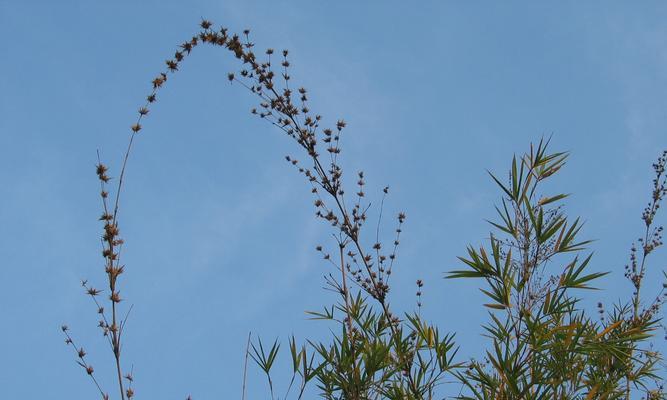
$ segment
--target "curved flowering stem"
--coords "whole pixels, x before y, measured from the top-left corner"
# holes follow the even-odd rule
[[[156,102],[158,93],[167,80],[169,74],[178,71],[181,62],[198,46],[203,43],[225,48],[243,63],[243,68],[236,74],[228,74],[229,81],[238,83],[260,98],[259,107],[250,111],[278,128],[298,143],[308,156],[312,166],[305,166],[292,157],[285,157],[310,182],[315,198],[316,216],[330,224],[337,230],[340,258],[341,286],[333,280],[327,282],[339,291],[345,300],[344,310],[351,353],[356,360],[354,347],[361,346],[361,337],[355,326],[359,322],[360,297],[353,301],[347,283],[348,279],[379,302],[397,353],[393,357],[401,384],[406,379],[411,398],[422,398],[424,392],[420,390],[411,373],[413,354],[405,350],[398,318],[390,310],[385,298],[390,288],[387,283],[395,259],[400,229],[405,217],[402,213],[398,216],[399,226],[388,266],[377,236],[374,246],[375,259],[362,247],[360,231],[366,220],[366,213],[371,204],[363,205],[364,189],[363,172],[359,172],[358,190],[355,204],[350,208],[346,207],[345,192],[342,182],[343,171],[338,162],[341,135],[346,123],[342,120],[337,121],[333,129],[320,129],[321,116],[313,114],[309,109],[307,91],[303,88],[292,90],[290,86],[288,51],[283,49],[279,72],[274,72],[272,61],[273,49],[266,50],[266,60],[260,63],[253,51],[254,44],[250,42],[248,29],[241,36],[228,34],[226,29],[213,30],[211,22],[204,20],[200,23],[202,30],[181,45],[172,58],[166,61],[166,69],[152,80],[152,89],[138,113],[135,123],[130,126],[131,133],[123,159],[112,203],[109,202],[108,186],[111,179],[106,166],[98,159],[96,171],[100,184],[103,213],[100,218],[103,224],[102,249],[109,291],[110,313],[105,312],[104,305],[96,298],[103,292],[90,286],[84,281],[83,286],[94,301],[100,316],[99,326],[108,341],[114,357],[120,400],[131,399],[134,395],[132,373],[124,375],[122,364],[122,338],[129,310],[122,319],[118,313],[121,299],[118,281],[125,268],[119,259],[123,243],[119,228],[119,209],[128,163],[136,137],[142,129],[142,122],[149,113],[151,105]],[[314,368],[312,355],[308,363],[304,347],[300,356],[304,359],[294,366],[304,368],[300,373],[303,379],[299,396],[303,394],[305,383],[314,377],[323,366]],[[80,350],[79,360],[93,380],[105,399],[109,396],[102,392],[93,375],[92,366],[83,360]],[[347,392],[350,399],[363,398],[361,383]],[[355,381],[361,380],[360,364],[353,361]],[[329,156],[326,162],[320,156],[320,147],[324,147]],[[69,345],[74,343],[64,329]],[[129,381],[126,389],[123,379]],[[351,268],[352,264],[361,268]]]
[[[338,229],[345,239],[340,241],[342,256],[345,246],[341,244],[350,242],[354,250],[347,253],[356,265],[359,261],[364,268],[356,271],[354,278],[359,286],[379,303],[398,347],[400,338],[398,327],[399,319],[391,311],[385,297],[389,289],[386,279],[391,272],[391,264],[387,270],[384,265],[385,256],[380,254],[380,243],[374,243],[377,264],[371,255],[365,251],[360,238],[360,231],[366,220],[367,207],[362,206],[363,190],[363,172],[359,172],[359,189],[356,203],[351,210],[346,206],[345,193],[341,179],[344,172],[338,162],[340,138],[347,123],[339,119],[334,129],[320,129],[321,116],[313,114],[309,108],[306,88],[299,88],[295,94],[290,88],[288,50],[282,50],[281,73],[273,72],[271,57],[274,52],[271,48],[266,51],[267,61],[259,62],[253,50],[254,44],[249,41],[249,30],[243,31],[243,39],[238,35],[230,35],[225,27],[214,31],[211,22],[204,20],[200,23],[202,30],[180,46],[173,58],[166,61],[166,70],[158,75],[152,82],[152,91],[147,97],[145,105],[139,109],[136,122],[130,127],[131,135],[123,160],[112,213],[104,212],[109,220],[105,228],[107,232],[105,253],[109,254],[108,269],[112,303],[111,327],[117,326],[116,305],[120,300],[116,286],[116,277],[122,273],[123,267],[115,264],[119,204],[127,165],[135,138],[142,128],[142,120],[149,112],[149,106],[156,101],[158,91],[168,79],[168,74],[178,71],[181,61],[202,43],[225,48],[244,64],[238,74],[228,73],[228,81],[240,84],[260,98],[259,111],[254,108],[251,112],[277,127],[298,143],[306,152],[312,163],[311,167],[305,167],[292,157],[286,157],[312,185],[312,192],[317,196],[316,215]],[[416,398],[421,398],[421,394],[410,372],[410,361],[399,354],[397,363],[401,365],[411,393]],[[122,375],[120,363],[120,332],[110,328],[117,365],[118,377]],[[346,282],[349,269],[341,256],[342,294],[346,300],[350,295]],[[324,143],[326,151],[330,154],[329,161],[325,164],[319,154],[319,143]],[[346,307],[349,335],[353,335],[349,306]],[[389,256],[392,265],[396,256],[397,236],[393,251]],[[329,194],[329,200],[325,202],[319,191]],[[398,216],[399,224],[403,223],[405,217],[402,213]],[[282,83],[282,88],[275,82],[278,78]]]

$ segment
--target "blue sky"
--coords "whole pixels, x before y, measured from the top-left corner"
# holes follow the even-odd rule
[[[392,187],[386,211],[408,213],[391,301],[400,310],[414,308],[414,280],[424,279],[424,315],[445,330],[457,331],[463,354],[479,354],[485,342],[480,336],[486,313],[474,282],[443,281],[443,273],[456,267],[466,245],[483,242],[499,194],[484,170],[504,173],[513,154],[526,150],[530,142],[552,134],[553,149],[572,151],[570,162],[552,188],[573,194],[566,209],[587,221],[583,234],[595,239],[593,269],[613,272],[601,282],[608,290],[587,296],[587,305],[628,295],[632,291],[622,275],[631,242],[642,232],[640,216],[650,191],[651,163],[667,145],[667,5],[663,2],[551,2],[459,2],[189,1],[97,2],[0,0],[1,61],[0,66],[0,260],[1,347],[0,380],[3,398],[90,398],[97,394],[64,344],[58,327],[65,322],[87,350],[107,390],[111,391],[110,356],[97,330],[95,309],[78,284],[81,278],[103,287],[103,261],[99,254],[100,210],[94,166],[97,148],[116,175],[131,124],[153,78],[180,42],[193,35],[202,16],[238,31],[250,27],[258,47],[290,48],[294,81],[310,89],[312,105],[331,124],[339,118],[347,120],[343,164],[349,172],[365,170],[371,200],[377,200],[384,185]],[[318,309],[335,299],[321,288],[328,267],[313,248],[329,241],[329,228],[314,218],[308,186],[282,158],[297,151],[293,143],[248,113],[256,101],[239,86],[230,86],[224,76],[238,65],[225,53],[208,47],[195,53],[168,82],[141,133],[129,166],[120,220],[127,268],[121,291],[133,309],[126,336],[125,360],[134,366],[138,397],[181,399],[190,392],[196,399],[240,397],[245,339],[250,330],[266,338],[327,337],[328,325],[306,320],[304,310]],[[251,368],[249,398],[259,398],[267,394],[264,380]],[[653,277],[667,264],[664,250],[653,257]]]

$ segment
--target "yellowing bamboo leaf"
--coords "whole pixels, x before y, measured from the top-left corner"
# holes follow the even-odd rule
[[[596,339],[599,339],[605,335],[618,327],[622,322],[623,321],[618,321],[613,324],[609,326],[604,330],[597,335],[596,334]]]

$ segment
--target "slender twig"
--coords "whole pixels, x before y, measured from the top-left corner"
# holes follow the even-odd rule
[[[245,400],[246,386],[247,371],[248,359],[251,341],[251,332],[249,332],[248,335],[247,344],[246,346],[245,357],[243,374],[242,391],[242,400]]]

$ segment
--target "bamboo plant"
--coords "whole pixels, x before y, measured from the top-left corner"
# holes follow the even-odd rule
[[[96,168],[101,187],[103,236],[102,245],[107,292],[82,282],[87,295],[91,297],[100,316],[99,327],[113,355],[117,387],[115,399],[134,399],[132,370],[128,371],[122,351],[123,334],[131,307],[121,310],[120,278],[126,267],[121,263],[120,204],[124,178],[133,145],[160,90],[193,51],[201,45],[210,45],[230,53],[241,67],[225,76],[230,82],[241,85],[259,100],[252,112],[293,140],[301,155],[285,157],[305,179],[314,199],[315,215],[331,227],[334,241],[315,248],[332,270],[325,278],[326,286],[338,295],[338,302],[308,315],[334,325],[329,341],[288,339],[293,376],[283,386],[274,381],[271,372],[280,353],[281,343],[267,344],[249,335],[245,361],[252,359],[266,377],[270,399],[303,398],[311,386],[323,399],[437,399],[453,385],[464,385],[459,398],[492,399],[523,399],[628,398],[639,389],[648,398],[664,398],[659,371],[662,360],[659,353],[647,347],[660,323],[660,308],[665,299],[663,292],[647,303],[640,288],[648,269],[647,258],[661,243],[661,230],[653,222],[665,193],[665,153],[654,166],[656,173],[652,201],[643,216],[647,229],[638,249],[634,246],[626,273],[635,288],[632,298],[600,319],[583,310],[576,292],[593,288],[594,281],[605,273],[589,271],[592,257],[584,251],[589,241],[578,238],[582,223],[567,217],[561,204],[566,194],[541,195],[541,184],[562,169],[568,154],[548,152],[548,141],[542,141],[523,156],[512,159],[508,183],[491,174],[502,194],[487,246],[469,248],[466,256],[460,258],[466,268],[449,272],[448,278],[479,278],[488,297],[489,321],[484,327],[490,343],[485,359],[467,361],[458,355],[453,332],[444,332],[420,316],[422,281],[417,281],[417,307],[415,311],[399,312],[390,305],[391,279],[406,215],[399,212],[390,240],[382,240],[381,219],[387,188],[382,189],[378,221],[368,229],[370,203],[366,199],[365,173],[355,173],[356,187],[344,187],[340,140],[347,123],[342,120],[323,128],[321,116],[310,109],[307,89],[292,85],[288,50],[257,53],[247,30],[238,36],[203,19],[199,32],[181,44],[152,82],[152,87],[133,124],[116,187],[110,194],[108,168],[100,161]],[[62,327],[66,340],[103,400],[113,397],[99,382],[83,348],[74,342],[68,326]],[[246,374],[244,370],[243,395],[245,399]]]

